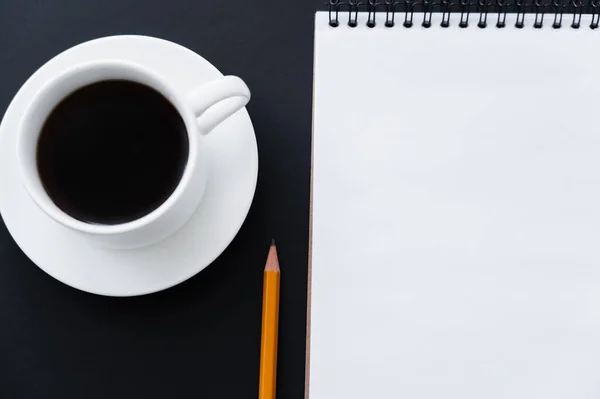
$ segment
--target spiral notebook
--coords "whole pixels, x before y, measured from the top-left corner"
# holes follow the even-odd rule
[[[437,13],[392,13],[384,7],[359,12],[345,2],[332,2],[332,12],[317,12],[315,23],[311,252],[306,397],[316,399],[600,399],[600,74],[600,30],[595,28],[598,14],[580,15],[583,6],[535,14],[504,14],[500,8],[451,9]]]

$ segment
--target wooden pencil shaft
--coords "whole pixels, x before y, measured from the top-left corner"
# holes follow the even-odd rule
[[[280,271],[269,270],[264,272],[263,301],[262,332],[261,339],[260,376],[259,385],[259,399],[275,399],[276,384],[277,351],[278,329],[279,297],[280,283]]]

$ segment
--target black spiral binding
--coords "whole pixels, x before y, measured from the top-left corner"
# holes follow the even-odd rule
[[[396,18],[401,15],[402,20],[401,25],[409,29],[417,24],[425,28],[430,28],[432,24],[432,13],[440,13],[442,18],[440,26],[446,28],[450,26],[450,16],[455,13],[460,15],[458,26],[463,29],[470,26],[474,18],[476,18],[476,26],[483,29],[489,27],[488,17],[492,16],[495,28],[503,28],[507,26],[506,17],[507,13],[516,13],[515,28],[521,29],[525,27],[525,14],[535,14],[533,28],[539,29],[548,24],[555,29],[564,28],[566,22],[570,28],[580,29],[583,14],[591,15],[590,29],[598,29],[600,22],[600,0],[399,0],[329,0],[326,4],[329,14],[329,26],[334,27],[339,27],[342,15],[347,16],[347,25],[355,28],[358,24],[358,12],[365,12],[367,16],[366,26],[372,28],[381,23],[388,28],[394,27],[397,23]],[[415,13],[419,14],[419,21],[415,21]]]

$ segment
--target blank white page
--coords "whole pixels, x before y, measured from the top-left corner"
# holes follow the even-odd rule
[[[380,14],[376,28],[368,29],[363,13],[356,28],[345,26],[345,12],[338,28],[329,28],[327,13],[317,13],[315,43],[311,298],[310,306],[309,399],[600,399],[600,87],[600,32],[589,29],[586,17],[581,29],[550,29],[547,15],[545,29],[535,30],[529,17],[524,29],[477,28],[473,20],[468,28],[460,29],[455,15],[450,28],[439,28],[440,15],[434,15],[433,28],[384,28]],[[508,16],[508,26],[514,25],[514,16]]]

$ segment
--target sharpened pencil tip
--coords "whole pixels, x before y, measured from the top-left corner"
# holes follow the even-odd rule
[[[276,245],[275,242],[274,237],[271,242],[271,246],[275,246]]]
[[[279,264],[277,253],[277,248],[276,248],[274,240],[272,240],[272,244],[269,249],[269,252],[267,257],[267,261],[265,267],[265,271],[280,271]]]

